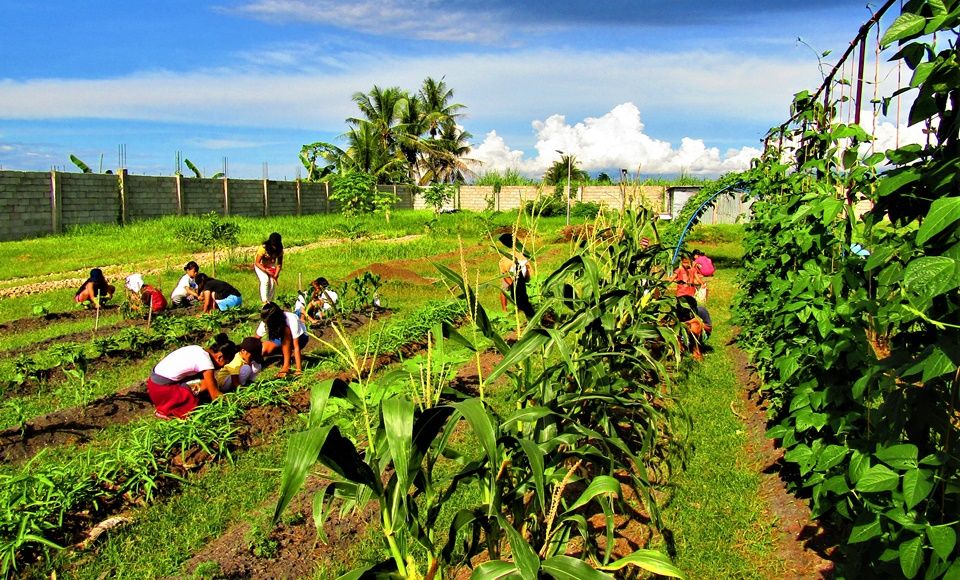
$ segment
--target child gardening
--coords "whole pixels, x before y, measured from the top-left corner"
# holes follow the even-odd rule
[[[95,268],[90,271],[88,279],[83,283],[77,291],[74,298],[75,302],[88,308],[93,307],[99,308],[102,301],[109,300],[113,295],[115,291],[115,287],[107,282],[101,269]]]
[[[215,371],[234,358],[237,347],[228,339],[226,334],[222,333],[216,337],[213,345],[207,348],[196,345],[182,347],[169,354],[158,363],[147,380],[147,392],[156,409],[155,414],[158,418],[168,419],[173,417],[182,418],[199,405],[201,395],[206,394],[212,401],[221,395],[216,382]]]
[[[265,304],[273,300],[275,295],[278,280],[283,264],[283,245],[280,233],[272,232],[257,251],[254,260],[254,269],[259,281],[261,301]]]
[[[265,357],[279,351],[282,355],[282,365],[277,377],[284,377],[289,373],[291,356],[294,362],[295,374],[299,375],[302,371],[301,351],[306,345],[309,339],[305,325],[293,312],[284,312],[276,303],[269,302],[261,308],[261,321],[255,333],[256,338],[266,337],[262,344],[262,352]]]

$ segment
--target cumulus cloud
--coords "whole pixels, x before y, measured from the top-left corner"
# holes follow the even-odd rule
[[[532,124],[536,137],[535,154],[529,157],[519,150],[511,149],[502,137],[492,130],[470,155],[482,163],[481,171],[513,169],[532,176],[541,174],[561,157],[557,150],[574,155],[581,169],[589,171],[608,170],[612,168],[623,168],[648,174],[681,173],[711,175],[748,168],[750,160],[761,152],[757,149],[749,147],[728,150],[722,154],[717,148],[707,147],[702,140],[686,137],[675,147],[670,143],[647,135],[639,109],[632,103],[628,102],[616,106],[603,116],[585,119],[573,125],[567,123],[565,116],[557,114]]]

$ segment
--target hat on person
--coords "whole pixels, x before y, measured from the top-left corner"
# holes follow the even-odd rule
[[[251,358],[254,362],[261,363],[263,362],[262,353],[262,344],[261,340],[255,337],[248,337],[243,340],[239,346],[239,350],[244,350],[251,354]]]
[[[130,275],[126,277],[125,282],[125,286],[131,291],[135,293],[139,293],[141,289],[144,285],[144,281],[142,275],[138,273]]]
[[[199,270],[199,266],[198,265],[195,261],[191,260],[183,267],[184,271],[191,270],[189,269]]]

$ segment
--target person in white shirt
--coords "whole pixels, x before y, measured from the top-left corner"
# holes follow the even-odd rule
[[[293,312],[305,323],[315,324],[320,322],[324,318],[329,315],[329,311],[333,310],[339,298],[338,294],[329,287],[329,282],[324,277],[319,277],[311,282],[312,291],[308,302],[305,292],[299,295]]]
[[[268,302],[261,308],[261,321],[255,333],[256,338],[266,337],[262,345],[262,353],[264,357],[271,355],[279,349],[282,355],[282,365],[277,377],[285,377],[290,370],[291,357],[293,358],[295,374],[300,375],[302,370],[301,350],[307,345],[309,338],[306,331],[306,324],[293,312],[284,312],[275,302]]]
[[[223,332],[215,338],[215,344],[208,348],[196,345],[182,347],[167,355],[155,366],[146,382],[148,395],[156,408],[155,414],[158,418],[167,419],[174,417],[182,418],[200,403],[199,394],[207,393],[212,401],[221,395],[214,372],[236,356],[236,346]]]
[[[197,289],[197,285],[195,281],[196,276],[199,271],[199,265],[194,261],[189,261],[184,267],[185,274],[181,278],[174,289],[171,295],[171,303],[174,308],[185,307],[190,307],[200,298]]]

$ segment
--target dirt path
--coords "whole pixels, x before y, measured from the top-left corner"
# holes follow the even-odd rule
[[[85,269],[65,272],[58,272],[45,275],[8,279],[1,281],[5,285],[12,284],[12,286],[0,289],[0,298],[5,298],[31,295],[66,288],[77,288],[86,280],[89,270]],[[104,274],[109,280],[120,281],[132,273],[140,273],[145,276],[154,275],[166,271],[190,260],[206,263],[212,262],[214,252],[185,253],[159,259],[147,260],[131,264],[107,266],[103,267]],[[318,241],[310,244],[285,248],[285,253],[292,254],[352,242],[345,238]],[[230,255],[251,258],[260,245],[256,245],[232,249]],[[403,243],[420,238],[423,234],[415,234],[394,238],[371,240],[386,243]],[[70,276],[67,278],[49,280],[64,275]],[[222,257],[226,252],[217,252]]]
[[[776,518],[778,533],[778,554],[785,561],[789,574],[785,578],[808,579],[831,578],[834,567],[833,560],[838,554],[836,548],[840,540],[810,517],[811,512],[806,502],[789,492],[780,474],[783,464],[783,450],[775,446],[774,441],[765,435],[767,428],[767,410],[760,397],[760,385],[749,364],[747,355],[734,345],[725,346],[734,362],[738,380],[743,387],[741,393],[744,406],[748,413],[743,419],[749,437],[748,452],[756,458],[762,469],[760,494]]]

